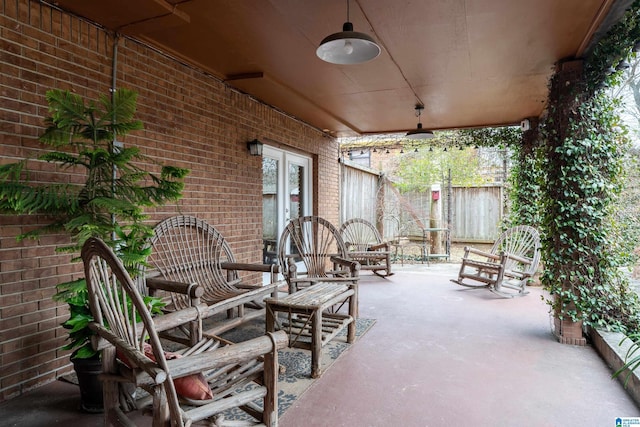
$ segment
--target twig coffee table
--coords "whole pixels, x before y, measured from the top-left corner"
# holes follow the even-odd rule
[[[343,329],[348,326],[347,342],[352,343],[355,338],[355,319],[357,311],[357,292],[354,285],[349,285],[340,283],[320,282],[281,298],[266,298],[266,326],[267,332],[272,332],[278,329],[285,330],[289,335],[289,346],[307,349],[311,349],[311,377],[316,378],[321,375],[320,362],[321,348]],[[348,304],[348,314],[324,311],[340,302]],[[287,313],[286,319],[279,321],[278,312]]]

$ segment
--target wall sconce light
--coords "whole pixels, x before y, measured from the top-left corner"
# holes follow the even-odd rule
[[[255,139],[247,143],[247,147],[250,153],[250,155],[255,156],[262,156],[263,152],[263,145],[259,140]]]

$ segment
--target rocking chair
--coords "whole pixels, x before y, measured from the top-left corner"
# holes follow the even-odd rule
[[[505,231],[494,244],[490,252],[483,251],[469,247],[464,248],[464,255],[457,280],[450,280],[459,285],[474,288],[487,288],[497,295],[508,298],[525,295],[529,292],[525,288],[529,280],[535,275],[540,259],[540,238],[537,230],[529,226],[516,226]]]
[[[185,427],[203,419],[216,426],[239,425],[237,420],[225,420],[224,411],[235,408],[245,412],[250,419],[244,425],[277,426],[277,396],[277,351],[285,346],[288,339],[285,333],[279,332],[236,344],[225,345],[218,340],[210,337],[199,341],[196,346],[169,353],[163,349],[158,332],[189,321],[199,321],[200,312],[207,306],[190,307],[153,318],[137,288],[120,261],[103,241],[91,237],[84,245],[81,253],[87,284],[90,309],[94,320],[89,326],[98,334],[93,341],[94,347],[102,352],[104,409],[104,425],[132,426],[141,414],[133,409],[151,409],[153,427]]]
[[[392,275],[389,243],[383,242],[380,234],[373,224],[361,218],[354,218],[343,223],[340,229],[340,233],[346,245],[350,259],[354,260],[359,262],[361,270],[369,270],[381,277],[386,277]]]

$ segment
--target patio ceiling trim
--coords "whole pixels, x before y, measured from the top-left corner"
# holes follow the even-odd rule
[[[576,52],[576,58],[579,58],[583,56],[588,48],[594,40],[594,36],[611,11],[612,6],[617,0],[605,0],[591,24],[582,42],[578,48]]]

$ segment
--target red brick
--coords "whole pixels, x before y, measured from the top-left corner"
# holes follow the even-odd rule
[[[148,211],[151,225],[168,216],[179,213],[196,215],[213,224],[229,239],[241,261],[261,260],[261,206],[262,196],[260,159],[247,155],[245,142],[257,137],[267,139],[275,145],[308,154],[313,160],[315,193],[313,212],[335,223],[339,221],[337,142],[323,136],[320,132],[227,87],[221,82],[193,68],[182,65],[132,40],[124,38],[119,41],[118,86],[138,90],[138,118],[144,122],[145,130],[133,132],[123,140],[127,146],[136,146],[151,159],[141,165],[158,172],[157,163],[167,163],[191,169],[182,201]],[[8,101],[0,111],[2,117],[13,117],[11,121],[0,121],[0,164],[43,151],[37,139],[44,127],[43,116],[47,114],[44,93],[51,88],[70,89],[83,96],[95,97],[109,92],[113,37],[100,29],[34,1],[12,0],[5,3],[0,22],[4,36],[0,42],[0,53],[6,60],[0,70],[0,95]],[[69,242],[68,236],[59,233],[41,236],[38,240],[15,241],[16,235],[47,223],[48,217],[0,215],[0,301],[5,302],[0,308],[0,366],[0,401],[19,394],[69,369],[68,353],[58,349],[68,334],[58,325],[68,317],[68,308],[50,300],[55,285],[82,274],[81,263],[70,263],[69,256],[56,254],[54,248]],[[34,178],[42,181],[82,183],[85,177],[78,171],[54,172],[50,165],[36,162]],[[5,363],[5,349],[10,356],[16,363]],[[257,274],[250,277],[258,283],[261,276]],[[322,176],[322,186],[318,186],[318,175]]]

